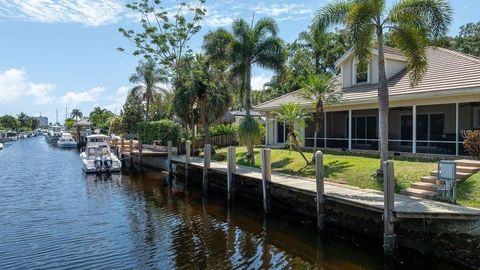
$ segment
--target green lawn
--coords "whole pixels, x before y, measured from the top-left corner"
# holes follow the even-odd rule
[[[382,180],[374,176],[379,166],[380,162],[378,158],[355,156],[336,154],[325,154],[324,157],[325,172],[326,180],[333,182],[341,183],[363,188],[367,188],[377,190],[383,190],[383,184]],[[281,149],[272,149],[272,170],[302,176],[315,178],[315,165],[307,165],[298,152]],[[411,183],[420,181],[420,177],[429,175],[431,171],[436,169],[437,165],[435,162],[431,162],[408,160],[397,160],[394,165],[397,187],[397,192],[402,189],[409,187]],[[237,163],[240,165],[247,165],[245,157],[246,147],[237,147]],[[216,149],[216,153],[212,158],[218,160],[226,160],[226,148]],[[255,151],[255,167],[260,167],[260,156],[258,147]],[[312,153],[306,152],[305,154],[310,161]]]
[[[478,208],[480,208],[480,171],[459,184],[458,186],[457,199],[457,204]]]

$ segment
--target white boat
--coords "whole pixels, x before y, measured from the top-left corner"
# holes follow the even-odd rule
[[[0,144],[0,150],[4,149],[3,148],[3,144],[1,142]]]
[[[46,139],[48,143],[57,143],[57,142],[61,136],[62,135],[61,128],[60,126],[52,126],[52,127],[48,132],[46,135]]]
[[[96,173],[113,172],[117,172],[121,170],[121,163],[117,156],[111,152],[111,149],[109,143],[109,137],[105,135],[95,134],[86,137],[87,141],[86,146],[82,148],[80,156],[82,160],[83,166],[84,171],[88,173]]]
[[[66,133],[62,133],[62,135],[58,141],[57,144],[59,148],[75,148],[77,147],[77,143],[74,139],[72,135],[70,133],[64,132]]]

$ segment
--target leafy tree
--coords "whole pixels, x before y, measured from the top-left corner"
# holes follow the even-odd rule
[[[123,134],[126,132],[125,125],[124,127],[123,121],[123,117],[121,116],[113,116],[109,118],[107,122],[109,127],[109,134],[113,133],[118,135]]]
[[[17,118],[21,127],[25,127],[29,126],[29,117],[26,113],[22,112],[21,113],[17,115]]]
[[[314,19],[313,28],[323,32],[328,26],[341,24],[345,26],[351,38],[353,45],[353,53],[358,58],[360,65],[366,65],[372,56],[372,46],[378,50],[378,72],[379,76],[378,91],[380,153],[381,163],[379,173],[381,173],[383,162],[388,159],[388,123],[389,95],[385,68],[384,45],[384,35],[386,30],[390,31],[393,41],[405,56],[411,85],[415,87],[422,78],[427,68],[426,52],[429,41],[446,35],[450,23],[452,19],[452,9],[446,0],[405,0],[399,2],[387,9],[385,0],[372,1],[352,0],[337,0],[321,8],[317,13]]]
[[[319,130],[323,123],[323,120],[325,116],[325,106],[334,102],[338,101],[341,96],[341,92],[337,91],[338,87],[336,80],[325,74],[320,75],[312,75],[308,77],[307,81],[303,85],[303,89],[299,92],[299,96],[313,103],[314,108],[313,119],[315,124],[314,139],[314,154],[317,149],[317,138]],[[315,160],[315,155],[313,155],[312,162],[316,161]]]
[[[140,94],[134,88],[130,90],[123,107],[123,114],[122,116],[123,122],[126,132],[131,133],[135,133],[137,128],[138,124],[143,121],[144,117],[142,116],[144,115],[142,109],[143,105],[142,104],[142,98]]]
[[[222,116],[228,111],[231,103],[231,97],[230,93],[225,86],[225,77],[222,71],[217,69],[218,68],[203,55],[197,55],[193,66],[191,84],[190,86],[185,94],[194,100],[198,108],[200,114],[200,118],[203,128],[205,139],[205,143],[210,143],[209,125]]]
[[[280,71],[284,63],[285,57],[284,43],[278,36],[278,26],[272,18],[262,18],[256,24],[251,26],[243,19],[236,19],[232,26],[233,41],[231,47],[231,54],[233,65],[233,72],[240,80],[240,96],[244,96],[244,108],[246,111],[246,116],[242,121],[239,132],[241,141],[246,142],[247,148],[247,158],[253,165],[254,161],[253,149],[254,139],[258,137],[259,127],[255,119],[251,115],[251,71],[253,65],[257,65],[263,68]]]
[[[305,126],[305,121],[308,117],[308,115],[301,107],[294,103],[287,103],[282,105],[282,108],[281,112],[277,113],[277,119],[280,121],[284,121],[286,125],[288,132],[288,140],[287,142],[290,149],[296,149],[304,159],[307,165],[309,165],[309,161],[305,156],[301,148],[300,135],[299,128]]]
[[[5,115],[1,117],[0,118],[0,122],[2,125],[3,126],[8,129],[15,130],[20,127],[20,123],[16,117],[9,115]]]
[[[454,38],[453,45],[454,49],[464,53],[469,54],[476,56],[480,56],[480,21],[476,23],[468,23],[460,27],[460,31],[459,35]]]
[[[72,118],[76,120],[77,122],[78,120],[79,119],[83,118],[83,112],[82,114],[81,110],[77,109],[73,109],[70,114],[70,118]]]
[[[201,29],[201,22],[206,12],[203,6],[206,0],[198,0],[192,1],[180,0],[176,10],[170,13],[162,5],[160,0],[138,0],[126,4],[126,7],[139,15],[140,17],[141,30],[120,28],[119,31],[136,47],[133,51],[133,55],[142,56],[146,59],[152,60],[160,64],[168,72],[170,77],[176,77],[184,56],[193,54],[187,42]],[[117,48],[122,52],[125,48]]]
[[[72,128],[73,126],[76,122],[76,120],[72,118],[67,118],[65,121],[65,125],[67,128],[68,129]]]
[[[146,104],[145,109],[145,120],[149,121],[150,104],[153,100],[155,93],[165,93],[168,91],[158,85],[161,83],[166,83],[167,79],[164,74],[164,71],[157,68],[155,64],[152,60],[148,60],[145,62],[140,62],[136,69],[135,73],[131,75],[130,80],[131,83],[138,84],[135,87],[137,92],[142,94]]]
[[[113,116],[112,112],[106,109],[103,109],[99,107],[95,107],[93,111],[89,114],[89,119],[94,127],[95,126],[105,130],[106,129],[108,128],[108,119]]]

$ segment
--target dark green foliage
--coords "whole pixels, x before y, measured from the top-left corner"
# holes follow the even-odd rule
[[[143,121],[143,114],[144,116],[143,110],[142,99],[138,92],[134,88],[130,92],[127,98],[123,107],[123,112],[122,117],[123,121],[123,125],[127,133],[134,133],[137,128],[137,124]]]
[[[155,141],[161,141],[162,145],[166,145],[168,141],[172,141],[176,146],[180,138],[181,126],[180,124],[172,120],[168,119],[161,119],[163,120],[155,121],[143,122],[137,125],[137,135],[139,140],[146,144],[151,144]]]
[[[239,132],[238,130],[240,141],[243,144],[247,144],[250,142],[253,144],[258,144],[261,142],[262,136],[261,129],[259,124],[255,118],[251,116],[245,116],[239,126]]]
[[[239,133],[238,132],[239,126],[234,124],[226,124],[228,125],[221,124],[217,124],[219,125],[214,125],[209,127],[210,136],[230,135]]]

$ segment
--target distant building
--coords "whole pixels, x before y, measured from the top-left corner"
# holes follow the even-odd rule
[[[43,128],[47,128],[48,126],[48,117],[38,116],[40,117],[35,117],[35,120],[36,118],[39,122],[39,127]]]

